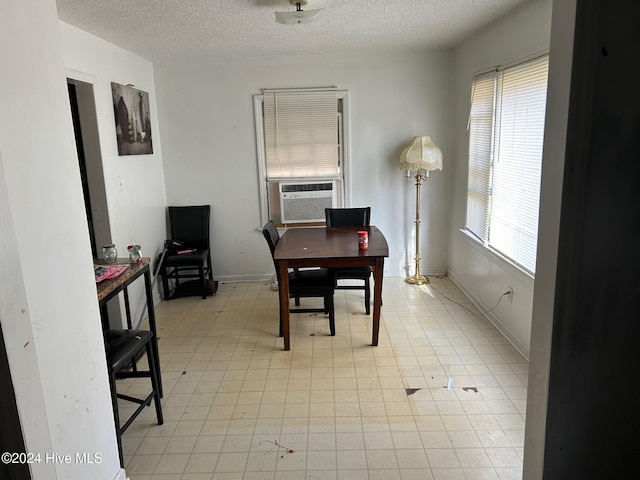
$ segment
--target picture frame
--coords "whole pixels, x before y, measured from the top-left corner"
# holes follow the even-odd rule
[[[130,85],[123,85],[111,81],[118,153],[120,156],[127,155],[153,154],[152,135],[149,104],[149,94]]]

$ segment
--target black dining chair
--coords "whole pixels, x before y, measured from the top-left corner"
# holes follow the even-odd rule
[[[335,325],[334,294],[336,281],[334,272],[331,269],[321,268],[315,269],[303,270],[294,270],[288,273],[289,277],[289,298],[322,297],[324,301],[324,308],[300,308],[290,309],[290,313],[328,313],[329,317],[330,335],[335,336]],[[276,246],[280,239],[280,236],[274,222],[270,220],[262,229],[265,238],[267,242],[274,262],[279,288],[281,287],[279,269],[274,257]],[[280,311],[280,317],[279,336],[283,336],[282,315]]]
[[[176,288],[182,279],[197,279],[202,298],[206,299],[210,291],[207,285],[207,277],[209,282],[213,282],[213,277],[210,248],[210,205],[199,205],[197,206],[169,206],[168,209],[171,239],[169,250],[165,252],[164,257],[159,269],[159,273],[162,279],[163,291],[165,300],[170,299],[169,281],[174,279]]]
[[[159,367],[156,363],[152,345],[153,332],[144,330],[128,330],[108,329],[103,331],[105,344],[115,426],[121,466],[124,466],[122,447],[122,435],[146,406],[150,406],[152,399],[155,404],[156,416],[158,425],[163,425],[163,416],[160,398],[161,394]],[[125,378],[150,378],[151,384],[151,391],[143,398],[117,393],[116,380]],[[139,404],[137,408],[121,425],[118,403],[118,399]],[[138,363],[134,368],[132,363],[146,353],[148,370],[141,370]]]
[[[335,289],[356,290],[363,290],[365,299],[365,311],[366,315],[370,315],[370,279],[372,271],[371,267],[346,267],[335,269],[337,284]],[[370,207],[361,207],[357,208],[325,208],[326,227],[365,226],[370,226]],[[360,285],[347,285],[338,283],[341,280],[356,280],[364,282]]]

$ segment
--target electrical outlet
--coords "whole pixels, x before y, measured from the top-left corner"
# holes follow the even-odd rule
[[[513,288],[509,286],[506,291],[505,294],[508,298],[510,303],[512,303],[513,299]]]

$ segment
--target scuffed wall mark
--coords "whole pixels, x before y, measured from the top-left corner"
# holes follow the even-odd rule
[[[72,401],[71,407],[69,408],[68,413],[68,414],[72,415],[77,411],[80,404],[80,400],[76,398],[75,397]]]
[[[26,348],[30,343],[30,341],[26,341],[28,342],[24,343],[23,348]]]

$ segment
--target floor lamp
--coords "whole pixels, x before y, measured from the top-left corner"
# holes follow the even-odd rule
[[[433,142],[429,136],[415,136],[408,147],[404,149],[400,157],[400,170],[415,173],[416,197],[415,238],[415,275],[405,277],[405,282],[410,284],[421,285],[429,284],[428,278],[420,274],[420,249],[419,245],[420,225],[420,193],[421,181],[429,178],[429,172],[433,170],[442,170],[442,154],[440,150]]]

